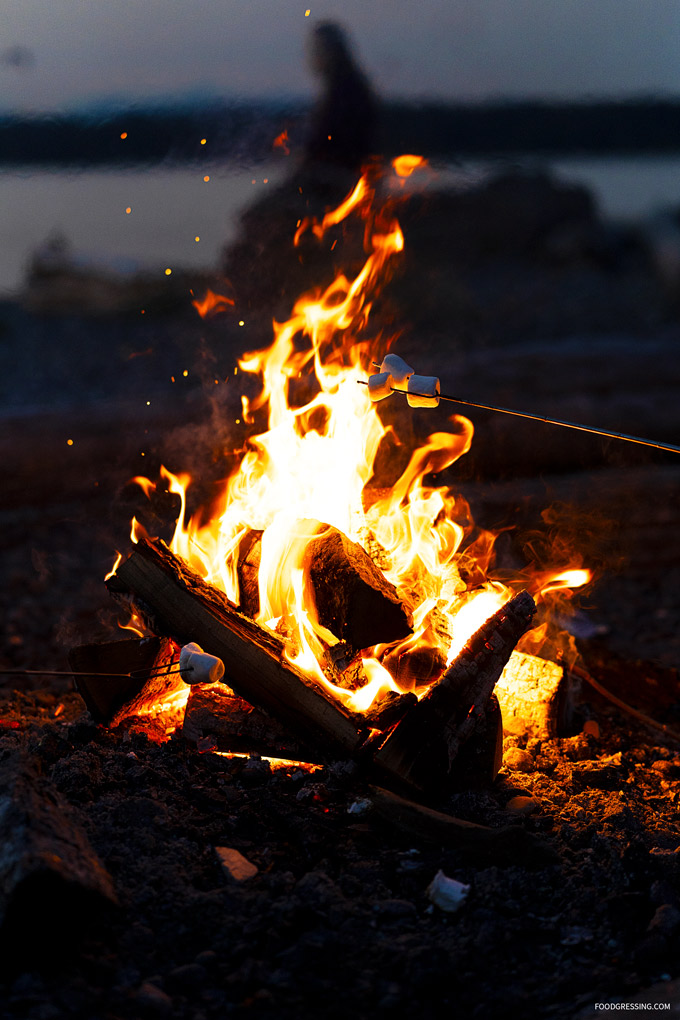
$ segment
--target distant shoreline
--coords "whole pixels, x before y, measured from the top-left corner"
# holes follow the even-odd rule
[[[294,145],[301,145],[308,108],[304,103],[275,104],[262,102],[212,102],[207,105],[153,107],[55,115],[0,115],[0,166],[17,165],[113,167],[234,160],[261,161],[272,157],[275,139],[285,130]],[[387,156],[409,151],[440,159],[509,156],[516,153],[544,155],[660,155],[680,152],[680,99],[631,99],[618,101],[544,102],[536,100],[461,104],[390,101],[382,104],[381,149]]]

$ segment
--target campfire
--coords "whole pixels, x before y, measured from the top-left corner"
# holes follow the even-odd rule
[[[528,566],[514,578],[494,573],[494,535],[475,527],[466,501],[434,480],[469,450],[474,428],[467,418],[454,414],[415,449],[388,489],[373,482],[380,445],[399,431],[380,420],[376,401],[404,383],[410,407],[438,407],[438,379],[417,375],[390,349],[398,340],[371,334],[371,309],[405,241],[398,222],[399,184],[419,167],[418,159],[403,157],[387,168],[371,167],[337,210],[298,222],[294,244],[335,245],[343,230],[362,228],[365,256],[356,272],[340,272],[328,286],[298,299],[287,322],[275,322],[272,346],[243,355],[238,366],[250,395],[242,395],[242,421],[250,430],[218,499],[189,517],[186,508],[192,479],[162,469],[160,481],[134,479],[152,499],[157,488],[176,494],[181,504],[174,536],[168,546],[133,519],[134,552],[116,563],[106,582],[111,594],[133,608],[131,626],[139,631],[139,640],[75,649],[71,658],[81,692],[95,718],[113,725],[145,725],[162,739],[179,727],[202,748],[263,753],[320,761],[337,754],[354,759],[387,784],[423,792],[470,781],[471,774],[493,779],[499,767],[502,728],[553,736],[568,723],[572,640],[553,623],[574,590],[591,578],[580,565]],[[233,300],[212,293],[194,304],[203,316],[225,309]],[[120,683],[95,676],[119,671]]]

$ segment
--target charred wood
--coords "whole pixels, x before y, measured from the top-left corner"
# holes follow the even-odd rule
[[[451,774],[453,764],[462,746],[472,735],[483,719],[491,694],[517,642],[528,627],[535,611],[534,601],[527,592],[521,592],[487,620],[469,640],[457,658],[440,680],[397,725],[375,756],[375,764],[394,778],[403,780],[416,789],[425,789],[433,783],[433,777],[445,777]]]
[[[118,710],[143,689],[145,681],[129,674],[149,670],[152,666],[160,648],[160,638],[153,637],[142,639],[130,639],[77,646],[71,649],[68,656],[69,664],[79,675],[75,677],[75,687],[95,721],[108,724]],[[119,676],[99,676],[98,673],[117,673],[121,671]]]
[[[78,938],[80,928],[100,918],[117,900],[112,881],[75,818],[68,804],[51,783],[40,775],[25,757],[17,755],[4,760],[0,766],[0,927],[5,949],[11,954],[21,956],[28,951],[35,962],[36,943],[44,951],[52,954]]]
[[[297,760],[309,760],[310,752],[298,741],[285,731],[279,722],[261,710],[255,708],[220,682],[212,685],[203,685],[192,688],[185,711],[182,735],[194,745],[207,738],[212,739],[217,750],[266,754]]]
[[[223,659],[226,669],[225,680],[239,696],[272,715],[299,737],[328,752],[352,753],[360,742],[361,721],[328,699],[321,690],[295,667],[284,660],[282,642],[276,635],[259,626],[233,606],[225,595],[203,581],[161,542],[143,539],[106,585],[113,594],[128,598],[132,595],[137,606],[153,623],[153,631],[173,637],[179,645],[195,640],[208,652]]]
[[[303,565],[313,591],[319,622],[341,640],[359,650],[380,643],[389,643],[407,637],[412,631],[412,617],[401,601],[396,589],[384,576],[361,546],[349,539],[337,529],[326,525],[320,525],[320,532],[310,542],[306,549]]]
[[[362,547],[348,538],[335,528],[316,521],[301,521],[300,526],[314,536],[307,545],[303,561],[303,569],[314,597],[319,623],[341,640],[356,650],[405,638],[411,633],[412,619],[392,584],[387,580]],[[238,568],[240,609],[254,618],[259,610],[258,574],[260,564],[262,532],[252,531],[241,542]]]

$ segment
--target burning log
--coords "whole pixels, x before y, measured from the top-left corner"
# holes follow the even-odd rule
[[[219,750],[255,753],[296,760],[309,759],[309,752],[298,742],[273,718],[242,699],[222,683],[192,688],[185,710],[182,734],[190,743],[198,744],[202,738],[210,738]]]
[[[0,917],[5,948],[20,954],[25,950],[34,954],[36,940],[52,953],[63,941],[69,930],[76,934],[79,926],[98,917],[104,909],[117,903],[112,880],[93,850],[85,834],[74,819],[68,804],[48,781],[41,777],[24,757],[18,755],[6,759],[0,766],[0,845]]]
[[[516,735],[526,735],[540,739],[546,739],[568,733],[574,716],[575,686],[562,665],[514,650],[494,690],[502,711],[504,732]]]
[[[370,799],[375,815],[392,825],[420,839],[473,854],[478,857],[510,864],[521,864],[525,866],[543,866],[555,862],[556,856],[552,849],[538,838],[521,827],[513,825],[491,828],[464,820],[430,808],[378,787],[371,787]]]
[[[319,623],[352,648],[363,649],[381,643],[390,643],[408,636],[412,629],[412,617],[403,605],[395,588],[384,576],[361,546],[351,540],[336,528],[316,521],[301,521],[298,528],[315,535],[307,545],[302,566],[313,594]],[[258,576],[260,563],[262,532],[251,531],[241,542],[238,568],[240,607],[248,616],[255,617],[259,610]]]
[[[482,720],[492,692],[517,642],[528,627],[535,612],[535,604],[528,592],[521,592],[486,621],[469,640],[457,658],[440,680],[428,693],[401,721],[374,757],[375,764],[389,776],[422,791],[431,785],[433,776],[449,777],[455,757]]]
[[[195,639],[206,651],[223,659],[227,672],[226,679],[237,694],[253,705],[264,709],[300,737],[317,745],[321,742],[329,750],[352,753],[361,741],[360,722],[340,706],[330,701],[318,687],[291,664],[284,661],[282,640],[244,615],[219,591],[203,581],[161,542],[142,539],[128,560],[121,564],[106,584],[112,594],[126,599],[132,596],[138,608],[152,620],[155,632],[172,636],[179,645]]]

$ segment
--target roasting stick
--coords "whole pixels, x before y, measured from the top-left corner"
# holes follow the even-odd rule
[[[628,434],[599,429],[581,424],[477,402],[439,392],[439,378],[416,376],[411,368],[396,355],[387,355],[381,365],[373,363],[375,367],[380,369],[380,374],[372,375],[368,381],[358,380],[359,383],[368,387],[372,400],[377,401],[393,393],[399,393],[406,396],[410,406],[436,406],[440,400],[491,411],[562,427],[676,453],[680,453],[680,446],[651,440]],[[430,392],[425,392],[412,385],[417,380],[427,384]],[[406,384],[406,389],[401,387]]]
[[[118,677],[127,676],[133,679],[145,680],[170,674],[184,672],[193,671],[193,667],[183,668],[178,667],[153,671],[143,670],[132,671],[128,673],[122,672],[108,672],[36,669],[0,669],[0,675],[14,675],[29,676],[33,675],[46,676],[79,676]]]

